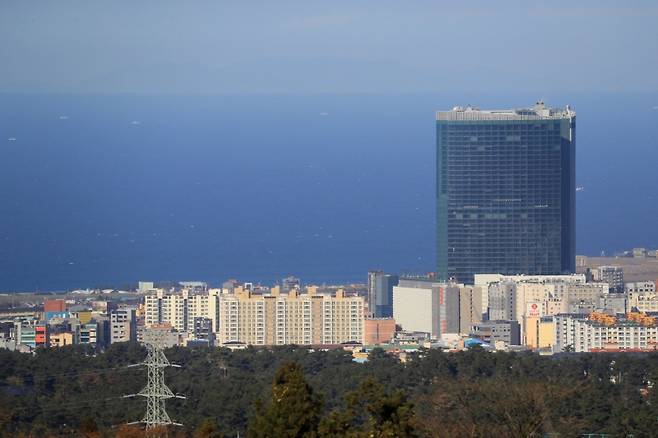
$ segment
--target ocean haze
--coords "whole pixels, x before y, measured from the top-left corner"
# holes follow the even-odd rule
[[[256,2],[200,0],[191,3],[174,0],[114,1],[85,0],[33,1],[5,0],[0,3],[0,92],[114,93],[119,92],[153,93],[174,92],[272,93],[447,92],[454,90],[505,91],[532,91],[542,88],[553,92],[658,90],[658,6],[654,0],[619,2],[593,0],[537,2],[475,0],[468,2],[418,0],[411,3],[392,0],[333,1],[328,3],[293,0]]]
[[[469,103],[485,108],[528,106],[541,97],[550,105],[571,105],[577,111],[577,185],[584,187],[577,195],[577,246],[579,254],[610,253],[635,246],[658,247],[658,172],[658,93],[522,93],[497,95],[473,93],[378,94],[147,95],[135,94],[7,94],[0,96],[0,290],[44,290],[121,285],[141,280],[206,280],[215,284],[229,277],[271,283],[292,273],[309,282],[365,281],[367,269],[380,268],[394,272],[424,272],[434,270],[434,195],[435,111]]]

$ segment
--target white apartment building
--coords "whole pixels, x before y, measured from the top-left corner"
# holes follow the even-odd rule
[[[619,320],[613,317],[606,317],[610,320],[596,320],[589,316],[569,314],[555,316],[555,339],[554,352],[564,351],[568,348],[575,352],[633,350],[652,351],[658,347],[658,328],[655,323],[651,324],[645,324],[631,320]]]
[[[169,292],[159,289],[155,292],[145,296],[145,323],[147,327],[158,324],[169,323],[177,332],[186,332],[194,328],[194,318],[203,317],[213,320],[213,332],[217,332],[219,328],[219,297],[222,291],[218,289],[212,289],[206,292],[198,293],[185,289],[180,292]]]

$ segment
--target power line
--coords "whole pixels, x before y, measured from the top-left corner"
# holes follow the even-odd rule
[[[184,396],[174,394],[166,385],[164,379],[164,369],[168,367],[180,367],[169,362],[164,353],[163,349],[164,341],[167,331],[160,329],[154,328],[150,330],[149,339],[147,345],[147,357],[145,361],[134,366],[147,366],[147,385],[143,390],[136,394],[127,395],[123,397],[127,397],[141,396],[146,398],[147,404],[146,414],[141,421],[134,422],[129,424],[144,423],[147,430],[170,425],[182,426],[182,424],[172,421],[165,409],[165,403],[167,399],[174,398],[185,399]]]

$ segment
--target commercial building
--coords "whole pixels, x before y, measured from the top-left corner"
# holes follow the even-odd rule
[[[44,312],[66,312],[66,304],[65,300],[61,299],[45,299],[44,302]]]
[[[656,284],[651,281],[645,281],[641,282],[633,282],[625,283],[625,297],[627,297],[627,304],[630,311],[632,309],[641,312],[658,312],[658,294],[656,294]]]
[[[139,282],[138,283],[138,292],[143,293],[148,293],[154,290],[154,282],[141,281]]]
[[[516,283],[520,282],[535,283],[555,283],[578,284],[584,284],[588,281],[585,274],[550,275],[528,275],[524,274],[514,275],[505,275],[497,273],[483,273],[474,275],[474,284],[483,287],[483,308],[487,310],[488,306],[487,288],[490,284],[502,282],[512,282]]]
[[[632,306],[629,305],[629,300],[627,294],[604,294],[599,299],[599,305],[597,310],[604,310],[613,314],[624,314],[633,310]],[[649,308],[645,309],[642,305],[642,309],[637,309],[637,305],[635,311],[639,311],[643,312],[654,311]],[[655,311],[658,311],[658,302],[656,302]]]
[[[381,271],[368,271],[368,310],[369,316],[376,318],[389,318],[393,316],[393,287],[398,285],[399,281],[399,277],[395,275],[385,273]]]
[[[310,289],[309,293],[302,293],[295,289],[286,294],[256,294],[246,290],[237,290],[231,294],[222,294],[220,301],[220,327],[218,339],[221,344],[233,343],[237,342],[252,345],[279,345],[292,344],[305,345],[338,344],[350,342],[364,343],[365,303],[363,297],[346,295],[343,290],[338,290],[335,295],[313,293],[316,289]]]
[[[366,318],[364,324],[364,345],[376,345],[388,343],[394,338],[396,331],[396,321],[392,318]]]
[[[639,281],[637,282],[626,282],[624,285],[624,292],[628,294],[633,294],[656,293],[656,283],[653,281]]]
[[[136,325],[135,308],[125,307],[111,311],[110,316],[110,342],[111,344],[119,342],[130,342],[136,340]]]
[[[162,324],[154,324],[143,329],[141,336],[140,342],[144,344],[149,344],[158,345],[164,348],[170,348],[176,346],[182,345],[183,342],[182,335],[171,326],[171,324],[166,323]]]
[[[82,323],[74,325],[75,333],[75,344],[88,344],[96,346],[98,339],[98,324],[95,322],[89,322],[87,323]]]
[[[623,268],[619,266],[600,266],[592,270],[594,280],[601,282],[608,283],[610,292],[615,293],[624,293],[624,279]]]
[[[459,333],[465,334],[469,332],[472,324],[477,323],[482,321],[483,312],[482,303],[482,298],[483,292],[481,287],[477,286],[470,286],[460,285],[459,292]]]
[[[502,342],[507,345],[520,345],[520,329],[517,321],[511,321],[493,320],[491,321],[486,321],[473,324],[470,329],[470,336],[480,339],[485,342],[493,344],[497,342]]]
[[[282,291],[287,292],[294,289],[300,289],[301,287],[301,281],[299,278],[292,276],[288,276],[282,280],[281,289]]]
[[[74,344],[74,334],[70,332],[57,332],[59,333],[54,333],[50,335],[50,347],[62,347]]]
[[[47,322],[54,318],[68,318],[69,314],[66,308],[66,304],[65,300],[61,299],[54,299],[50,300],[44,300],[44,315],[43,319]]]
[[[49,334],[48,325],[45,323],[39,323],[34,326],[35,332],[35,345],[38,347],[49,347]]]
[[[637,294],[633,293],[628,295],[628,307],[639,312],[658,312],[658,294],[654,293],[649,293]]]
[[[450,334],[468,333],[471,324],[481,321],[482,311],[481,302],[482,292],[479,287],[466,286],[453,283],[446,283],[428,278],[401,278],[398,286],[393,287],[393,306],[394,318],[404,331],[428,333],[432,338],[438,339]]]
[[[488,285],[488,315],[490,319],[499,320],[517,320],[520,326],[522,344],[534,349],[538,347],[537,331],[540,318],[565,313],[575,313],[588,314],[596,310],[611,309],[625,311],[625,297],[621,295],[609,295],[607,283],[585,283],[585,275],[551,276],[500,276],[476,275],[476,282],[480,281]],[[500,281],[487,282],[500,277]]]
[[[552,109],[539,102],[530,109],[490,110],[456,107],[452,111],[437,112],[437,249],[438,275],[441,280],[452,278],[461,283],[472,284],[476,273],[526,274],[559,274],[575,272],[575,113],[570,109]]]
[[[211,319],[203,317],[196,317],[194,320],[194,326],[192,331],[189,336],[188,341],[199,341],[204,343],[208,346],[214,346],[216,336],[213,330],[213,322]]]
[[[537,316],[526,317],[526,328],[525,341],[524,345],[533,350],[541,350],[551,353],[555,344],[555,324],[553,316],[545,316],[541,317]]]
[[[15,339],[18,346],[22,345],[31,349],[37,348],[37,327],[43,327],[37,319],[23,319],[19,318],[14,321],[13,336]],[[44,341],[41,336],[41,341]]]

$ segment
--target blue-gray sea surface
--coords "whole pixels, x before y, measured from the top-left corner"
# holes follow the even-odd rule
[[[281,95],[187,96],[161,95],[0,95],[0,291],[47,290],[125,285],[140,280],[205,280],[215,284],[230,277],[268,283],[294,273],[305,282],[335,283],[365,281],[367,269],[379,268],[395,272],[424,272],[433,270],[435,258],[434,203],[435,110],[466,104],[500,108],[530,105],[540,96],[553,105],[572,105],[577,111],[577,209],[577,245],[579,254],[599,255],[637,246],[658,248],[658,93],[546,95],[469,95]]]

